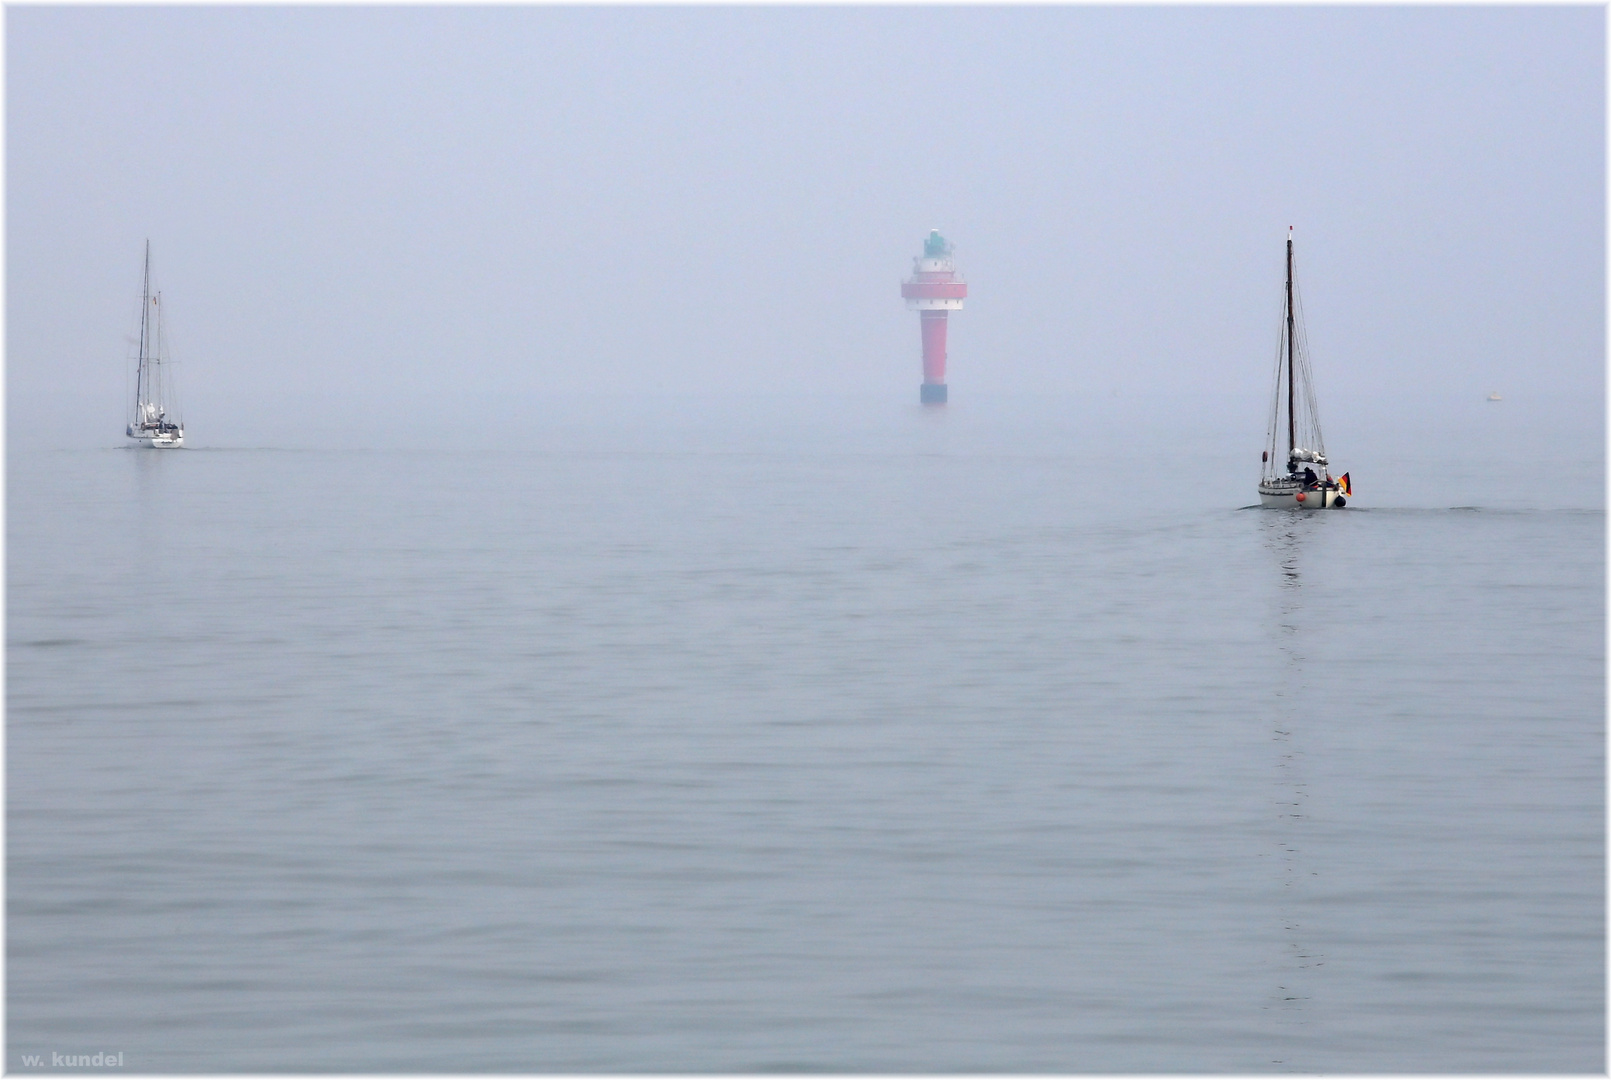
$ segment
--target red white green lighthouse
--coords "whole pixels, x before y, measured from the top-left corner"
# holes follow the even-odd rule
[[[908,309],[920,312],[924,382],[920,386],[920,401],[925,404],[943,404],[947,401],[946,366],[947,319],[950,311],[962,309],[968,286],[956,271],[952,256],[953,246],[934,229],[925,241],[922,255],[915,258],[913,277],[901,285]]]

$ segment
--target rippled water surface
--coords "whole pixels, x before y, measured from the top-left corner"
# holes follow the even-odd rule
[[[1402,469],[1354,469],[1361,493],[1347,512],[1304,515],[1248,509],[1258,465],[1200,456],[1189,470],[1138,468],[1126,448],[1041,429],[975,423],[959,408],[793,440],[752,426],[506,450],[89,449],[12,449],[8,464],[8,1055],[122,1052],[132,1071],[336,1070],[559,1071],[1604,1071],[1604,513],[1599,461],[1551,479],[1503,439],[1428,490]]]

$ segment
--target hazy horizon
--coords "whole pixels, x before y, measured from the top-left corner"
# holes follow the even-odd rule
[[[1206,407],[1262,429],[1280,310],[1283,236],[1292,224],[1322,410],[1330,423],[1383,423],[1487,396],[1554,410],[1600,452],[1604,393],[1604,10],[1597,8],[801,8],[18,8],[8,10],[8,422],[34,445],[117,445],[121,435],[144,240],[165,299],[190,441],[212,445],[405,444],[456,428],[490,441],[519,440],[563,414],[610,413],[612,398],[711,414],[916,402],[919,334],[897,291],[928,228],[951,237],[972,293],[951,329],[952,407],[1005,412],[1067,402],[1070,418],[1119,415],[1162,426]]]

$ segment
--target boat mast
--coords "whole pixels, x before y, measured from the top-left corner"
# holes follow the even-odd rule
[[[1293,275],[1292,268],[1293,254],[1292,227],[1289,227],[1286,256],[1287,277],[1286,282],[1287,381],[1289,444],[1289,471],[1292,467],[1292,454],[1295,447],[1294,352]]]
[[[137,424],[143,424],[146,418],[144,414],[144,401],[147,390],[147,364],[149,333],[148,325],[150,304],[149,285],[149,239],[145,246],[140,347],[137,374]]]

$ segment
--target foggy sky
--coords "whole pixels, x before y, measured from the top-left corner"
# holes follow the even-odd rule
[[[831,393],[912,404],[920,377],[917,324],[897,290],[930,227],[952,239],[972,292],[950,335],[952,401],[1069,398],[1131,408],[1196,399],[1243,402],[1262,428],[1277,335],[1285,228],[1292,224],[1321,399],[1362,410],[1441,396],[1592,403],[1577,421],[1598,440],[1605,339],[1604,14],[1602,7],[1439,8],[116,8],[7,8],[7,420],[99,446],[119,443],[146,238],[166,302],[192,441],[262,440],[286,413],[378,431],[435,417],[491,427],[538,422],[552,403],[584,393],[771,397]]]

